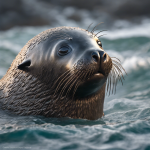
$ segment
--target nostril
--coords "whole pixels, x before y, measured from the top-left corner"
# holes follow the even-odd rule
[[[104,61],[105,61],[107,56],[106,53],[103,55]]]
[[[97,62],[98,61],[98,57],[95,55],[92,56],[94,61]]]
[[[95,52],[93,52],[92,55],[93,60],[96,62],[98,62],[98,58],[99,58],[98,54]]]

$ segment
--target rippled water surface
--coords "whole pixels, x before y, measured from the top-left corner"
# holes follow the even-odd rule
[[[0,149],[39,149],[43,150],[54,149],[101,149],[120,150],[129,149],[150,150],[150,23],[146,22],[141,25],[136,26],[132,26],[129,28],[119,29],[115,29],[111,31],[107,31],[107,35],[100,38],[102,42],[103,47],[108,54],[113,57],[113,56],[118,57],[121,61],[128,74],[125,78],[123,86],[119,83],[117,87],[117,93],[114,95],[106,96],[104,106],[104,110],[105,116],[102,118],[95,121],[91,121],[78,119],[61,118],[63,119],[27,116],[17,116],[9,115],[1,111],[0,114]],[[0,78],[5,74],[11,63],[21,49],[27,42],[31,38],[44,30],[45,30],[51,27],[30,27],[14,28],[7,31],[0,32]]]

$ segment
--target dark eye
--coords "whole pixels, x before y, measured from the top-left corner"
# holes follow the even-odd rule
[[[101,48],[102,46],[102,45],[101,41],[97,41],[97,43]]]
[[[58,52],[58,54],[62,56],[68,54],[71,50],[72,49],[68,46],[64,46],[60,48]]]

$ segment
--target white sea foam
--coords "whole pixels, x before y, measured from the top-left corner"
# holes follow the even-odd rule
[[[146,68],[150,67],[150,56],[149,51],[148,53],[146,49],[142,49],[144,50],[133,52],[135,51],[130,51],[126,54],[125,54],[122,52],[118,52],[114,50],[107,50],[107,52],[109,55],[109,56],[118,58],[119,59],[120,59],[122,65],[128,73],[133,70],[137,70],[141,68],[143,68],[148,69]]]
[[[129,58],[128,59],[127,57],[123,63],[123,66],[126,70],[128,72],[132,70],[138,70],[140,68],[148,68],[150,65],[150,57],[148,57],[142,58],[138,56],[134,56]]]
[[[0,48],[3,48],[8,49],[16,53],[18,53],[22,47],[20,45],[16,44],[14,44],[14,43],[7,40],[6,42],[6,40],[0,43]]]
[[[122,38],[137,37],[141,36],[142,37],[146,37],[150,38],[150,20],[143,20],[142,24],[136,25],[131,25],[127,27],[120,29],[114,29],[110,31],[107,31],[106,34],[108,34],[102,37],[108,39],[112,40]]]

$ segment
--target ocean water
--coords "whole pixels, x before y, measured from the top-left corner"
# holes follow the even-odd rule
[[[59,119],[55,118],[45,118],[41,116],[16,116],[8,114],[0,110],[0,149],[5,150],[9,149],[13,150],[26,150],[30,149],[37,150],[53,150],[57,149],[64,150],[62,149],[75,150],[89,150],[93,149],[112,150],[150,150],[150,21],[143,21],[143,23],[139,25],[133,25],[122,28],[115,28],[106,32],[107,35],[100,37],[105,51],[112,57],[114,56],[120,59],[128,75],[124,78],[123,87],[120,82],[117,87],[117,91],[115,95],[106,96],[104,106],[104,111],[105,115],[103,118],[93,121],[81,119],[77,119],[63,118]],[[11,63],[21,49],[32,37],[45,30],[51,28],[50,26],[46,26],[42,27],[18,27],[5,31],[0,31],[0,79],[5,74]],[[106,28],[102,28],[103,31]]]

